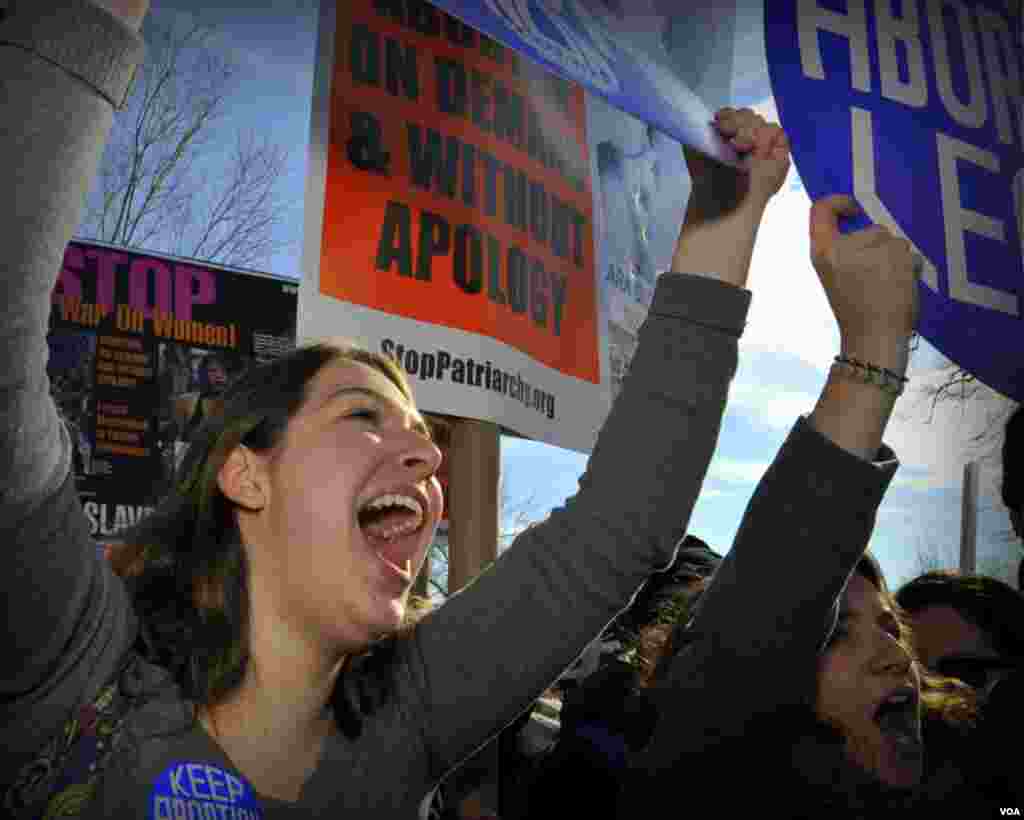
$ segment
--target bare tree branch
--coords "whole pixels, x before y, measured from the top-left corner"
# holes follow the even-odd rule
[[[945,401],[958,403],[962,406],[976,398],[984,388],[978,381],[975,376],[956,366],[952,365],[945,369],[947,374],[943,382],[937,385],[926,385],[921,388],[922,394],[931,401],[931,413],[928,419],[929,423],[933,420],[936,407],[941,402]]]
[[[200,25],[167,25],[151,17],[142,30],[147,40],[147,61],[136,74],[125,110],[117,115],[78,236],[242,267],[266,265],[274,253],[294,242],[276,237],[288,209],[276,194],[286,168],[288,152],[265,138],[257,142],[254,134],[236,131],[234,142],[220,143],[224,132],[217,128],[233,91],[238,66],[214,41],[215,29]],[[214,138],[220,145],[231,145],[224,157],[212,150]]]
[[[197,235],[189,255],[194,257],[229,260],[235,265],[245,265],[253,259],[271,254],[285,244],[273,237],[285,210],[276,197],[276,183],[286,167],[288,153],[265,138],[258,142],[252,131],[238,134],[230,166],[226,171],[220,196],[212,200],[204,220],[204,227]]]
[[[914,566],[918,575],[935,570],[957,568],[959,564],[959,555],[954,556],[946,550],[942,550],[935,542],[927,541],[922,535],[917,535]]]
[[[996,466],[1000,465],[1003,437],[1006,421],[1019,404],[982,383],[972,374],[953,364],[938,371],[939,377],[937,381],[916,386],[913,391],[929,404],[925,423],[932,424],[940,407],[947,407],[960,411],[960,419],[978,430],[966,439],[965,458]],[[967,417],[969,412],[984,414],[979,426],[977,416]]]

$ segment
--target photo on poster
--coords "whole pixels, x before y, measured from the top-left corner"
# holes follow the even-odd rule
[[[77,480],[92,473],[93,434],[92,429],[93,395],[96,349],[96,335],[90,331],[62,330],[52,331],[48,336],[50,355],[47,369],[51,390],[59,415],[67,428],[72,445],[73,471]]]
[[[219,416],[223,409],[222,397],[229,384],[241,374],[244,368],[243,358],[232,351],[195,348],[161,342],[158,346],[159,374],[158,426],[161,456],[165,478],[170,479],[175,474],[190,440],[208,418]]]
[[[601,305],[607,324],[606,338],[612,395],[617,396],[636,347],[637,334],[649,308],[658,275],[670,268],[691,184],[680,143],[595,96],[587,96],[588,131],[596,189],[595,224]]]

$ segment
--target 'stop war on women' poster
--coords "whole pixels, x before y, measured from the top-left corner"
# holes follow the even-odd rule
[[[48,371],[52,393],[71,438],[75,478],[94,537],[102,540],[136,521],[168,490],[189,437],[206,418],[221,411],[220,396],[228,383],[253,362],[270,360],[293,347],[298,285],[291,280],[95,243],[70,242],[52,298]]]

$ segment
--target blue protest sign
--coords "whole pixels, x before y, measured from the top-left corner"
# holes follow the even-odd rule
[[[562,0],[556,3],[519,0],[432,0],[433,4],[508,47],[597,94],[680,141],[732,165],[738,161],[735,153],[710,127],[712,112],[694,89],[711,69],[731,67],[734,5],[726,0],[633,0],[615,3],[604,0]],[[403,8],[422,5],[422,0],[385,0],[381,5]],[[726,105],[725,95],[714,94],[714,104]]]
[[[870,220],[910,240],[924,259],[919,332],[952,361],[993,388],[1017,400],[1024,400],[1024,327],[1021,322],[1022,240],[1021,222],[1022,114],[1021,22],[1014,3],[996,0],[844,0],[765,0],[765,37],[770,79],[782,125],[790,138],[795,165],[812,200],[834,193],[853,194]]]

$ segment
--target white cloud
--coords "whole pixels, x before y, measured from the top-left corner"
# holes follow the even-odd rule
[[[984,391],[965,405],[941,400],[932,410],[932,402],[923,391],[929,386],[941,384],[948,375],[938,369],[910,371],[911,380],[904,395],[898,402],[885,436],[886,442],[892,446],[903,464],[918,470],[927,470],[931,488],[962,486],[964,466],[968,461],[981,460],[981,490],[986,496],[994,493],[999,475],[998,459],[990,457],[998,454],[999,436],[989,437],[979,443],[975,438],[980,434],[1001,429],[1002,420],[1011,405],[992,391]]]
[[[769,462],[761,461],[752,461],[736,459],[725,457],[715,457],[712,461],[707,475],[707,479],[734,484],[755,484],[760,481],[769,466]]]
[[[811,203],[801,184],[794,164],[780,192],[773,198],[765,212],[755,245],[748,286],[754,293],[747,327],[742,338],[743,348],[772,351],[782,351],[795,355],[823,372],[829,367],[831,358],[838,350],[839,339],[837,327],[824,293],[810,260],[808,221]],[[770,122],[779,122],[773,99],[769,98],[751,108]]]
[[[747,327],[741,340],[741,358],[756,352],[778,352],[798,357],[822,374],[822,383],[840,343],[837,326],[810,259],[808,219],[811,202],[801,186],[794,165],[786,184],[770,203],[757,236],[748,286],[754,293]],[[929,402],[921,397],[921,387],[941,383],[944,373],[935,366],[946,361],[922,340],[922,350],[912,358],[911,381],[897,405],[884,439],[896,452],[902,464],[926,475],[897,475],[893,486],[922,490],[962,485],[964,463],[983,454],[972,437],[990,427],[1004,405],[991,396],[970,406],[966,413],[952,403],[941,404],[929,422]],[[800,413],[811,412],[818,397],[767,385],[757,380],[756,370],[748,376],[741,365],[730,394],[730,407],[749,414],[770,427],[789,428]],[[777,110],[771,97],[753,106],[754,110],[770,122],[778,122]],[[982,490],[991,494],[994,482],[991,470],[983,474]]]
[[[887,506],[884,502],[880,507],[877,514],[879,518],[896,519],[908,519],[918,515],[920,511],[911,507],[903,506]]]
[[[902,475],[898,471],[892,481],[889,487],[898,487],[923,492],[942,486],[936,479],[930,476],[920,476]]]
[[[830,366],[832,357],[840,350],[838,328],[811,261],[807,222],[811,203],[803,191],[783,188],[770,203],[765,213],[754,250],[749,283],[753,296],[747,327],[742,338],[744,348],[788,352],[823,372]]]
[[[730,388],[728,407],[728,413],[737,412],[747,414],[758,424],[781,430],[789,430],[800,415],[810,413],[816,404],[817,396],[799,390],[783,390],[777,386],[765,384],[755,381],[754,373],[749,376],[742,366]],[[741,357],[745,354],[741,351]]]

